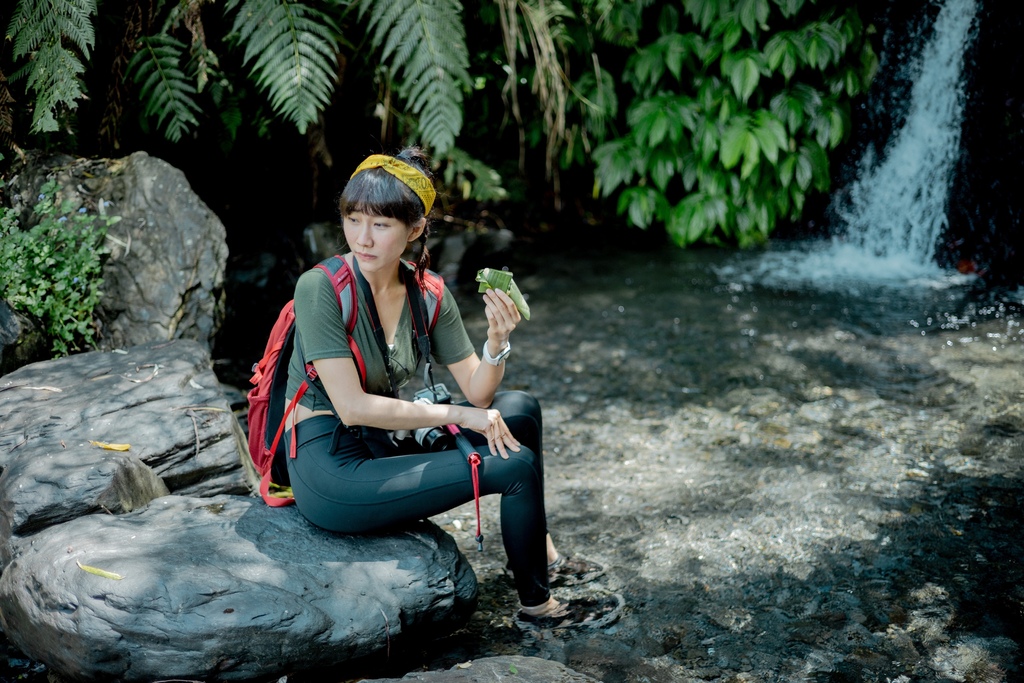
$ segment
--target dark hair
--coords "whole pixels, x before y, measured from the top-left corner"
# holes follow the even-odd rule
[[[339,199],[338,206],[342,219],[351,212],[359,212],[371,215],[395,218],[410,226],[425,217],[425,205],[415,192],[403,182],[380,167],[362,171],[348,182]],[[403,149],[393,156],[417,169],[433,182],[428,158],[421,148],[413,146]],[[426,224],[420,238],[420,254],[416,263],[417,274],[421,275],[430,264],[430,256],[426,244],[430,231],[430,220],[427,216]]]

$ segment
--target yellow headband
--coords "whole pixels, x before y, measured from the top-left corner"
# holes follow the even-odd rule
[[[421,199],[425,208],[425,215],[430,213],[436,194],[433,184],[426,175],[412,166],[400,160],[390,156],[381,154],[376,154],[368,157],[358,166],[350,178],[365,170],[375,168],[381,168],[405,184]]]

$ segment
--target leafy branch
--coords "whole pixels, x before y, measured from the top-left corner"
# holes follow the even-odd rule
[[[107,251],[103,246],[107,228],[121,218],[91,214],[83,207],[76,210],[67,199],[62,199],[55,181],[48,181],[43,187],[33,210],[32,225],[21,226],[17,209],[0,207],[0,258],[8,266],[0,272],[0,299],[6,300],[13,308],[40,321],[51,343],[53,356],[62,356],[74,351],[87,349],[94,345],[93,311],[101,296],[102,264]]]
[[[876,61],[854,8],[837,17],[829,9],[807,17],[803,0],[740,0],[733,2],[683,1],[684,17],[670,6],[662,8],[658,23],[660,37],[635,52],[628,62],[624,79],[636,92],[627,112],[629,133],[595,148],[596,178],[604,197],[619,191],[618,211],[634,226],[645,228],[660,221],[677,244],[735,242],[743,246],[763,242],[780,220],[798,220],[809,192],[828,190],[830,179],[828,152],[841,145],[850,132],[849,99],[867,89]],[[787,27],[764,36],[771,21]],[[692,21],[688,30],[679,26]]]

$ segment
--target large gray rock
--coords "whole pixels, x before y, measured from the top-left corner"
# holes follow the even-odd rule
[[[111,232],[123,241],[112,246],[111,256],[104,268],[104,294],[96,313],[102,322],[101,337],[102,348],[117,348],[140,344],[148,341],[181,338],[194,339],[208,347],[224,316],[223,283],[228,252],[225,227],[219,219],[192,190],[183,173],[165,162],[139,151],[112,167],[108,185],[97,183],[92,192],[113,199],[111,211],[123,217]]]
[[[124,352],[91,352],[25,366],[0,378],[0,468],[7,468],[15,458],[37,461],[66,452],[81,455],[102,449],[91,442],[129,444],[129,452],[153,469],[171,491],[184,495],[249,494],[256,479],[244,465],[249,461],[245,438],[212,370],[208,351],[196,341],[180,340],[134,347]],[[5,492],[17,498],[4,500],[0,507],[26,509],[33,507],[42,487],[51,487],[57,497],[91,495],[71,485],[68,469],[63,474],[40,472],[37,486],[21,480],[22,487]],[[77,510],[67,514],[66,520],[81,513]]]
[[[277,677],[292,672],[335,666],[388,648],[401,638],[434,636],[464,625],[476,602],[476,577],[451,538],[431,523],[419,523],[376,536],[339,536],[314,528],[292,508],[270,508],[250,493],[256,486],[243,434],[212,371],[208,351],[195,341],[180,340],[134,347],[122,352],[94,352],[26,366],[0,379],[0,585],[0,626],[11,643],[61,677],[72,680],[148,681],[171,678],[213,681]],[[128,444],[128,451],[109,450],[113,444]],[[121,578],[99,575],[92,568],[114,573]]]
[[[224,496],[202,499],[167,496],[155,500],[145,509],[125,515],[90,515],[40,532],[21,542],[17,556],[0,577],[0,623],[13,644],[67,680],[148,681],[166,679],[220,681],[274,678],[291,672],[338,666],[352,659],[382,651],[403,639],[438,635],[463,625],[476,604],[476,578],[452,539],[429,521],[384,536],[340,536],[314,528],[292,508],[269,508],[258,499]],[[82,566],[116,573],[121,579],[98,576]]]
[[[99,349],[123,348],[148,342],[182,338],[195,340],[208,347],[224,316],[223,285],[227,257],[226,230],[219,219],[192,190],[183,173],[165,162],[141,151],[121,159],[79,159],[62,155],[31,154],[9,183],[13,204],[27,221],[43,183],[54,178],[61,188],[62,197],[91,211],[121,216],[122,220],[108,231],[109,257],[104,267],[103,297],[95,312],[100,324]]]

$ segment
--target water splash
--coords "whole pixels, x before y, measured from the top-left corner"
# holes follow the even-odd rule
[[[876,165],[868,155],[863,161],[860,177],[849,189],[849,194],[838,193],[833,200],[832,209],[844,229],[837,243],[852,246],[868,259],[905,260],[908,265],[934,266],[936,244],[947,226],[947,208],[950,183],[959,152],[963,105],[963,60],[976,10],[976,0],[948,0],[937,16],[931,38],[912,67],[917,76],[914,80],[906,123],[889,144],[884,161]]]
[[[752,280],[771,285],[807,285],[819,288],[847,288],[852,284],[922,284],[943,287],[964,282],[964,277],[942,271],[935,262],[935,248],[947,226],[948,193],[959,152],[963,107],[963,64],[977,7],[977,0],[947,0],[936,18],[931,35],[916,59],[904,67],[913,83],[906,122],[889,142],[880,161],[869,152],[861,161],[859,178],[848,187],[834,194],[829,212],[834,218],[832,241],[811,243],[780,251],[770,250],[759,258],[758,264],[743,266]]]

